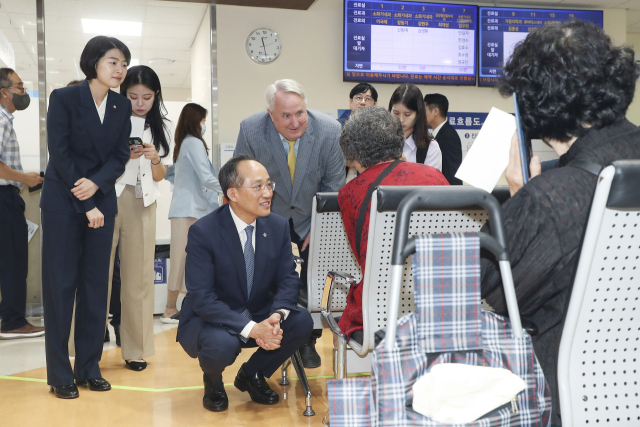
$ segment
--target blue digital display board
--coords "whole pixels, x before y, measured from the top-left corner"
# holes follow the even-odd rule
[[[479,63],[478,68],[479,86],[495,86],[501,74],[502,67],[510,57],[516,44],[524,39],[530,31],[550,23],[561,22],[573,19],[591,22],[602,27],[603,11],[534,9],[483,7],[479,7],[480,18],[479,33]]]
[[[476,85],[476,60],[477,6],[395,1],[361,1],[345,0],[344,5],[344,52],[343,81],[460,85]]]

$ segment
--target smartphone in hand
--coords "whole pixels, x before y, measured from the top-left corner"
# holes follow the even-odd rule
[[[514,106],[519,146],[520,155],[523,180],[523,184],[527,184],[530,178],[530,171],[529,167],[531,160],[531,141],[527,138],[523,128],[519,108],[516,94],[514,91],[513,96]]]
[[[37,191],[41,189],[43,185],[44,184],[40,183],[33,187],[29,187],[29,192],[33,192]],[[44,172],[41,171],[40,174],[41,177],[43,177],[45,176]]]
[[[140,147],[143,147],[143,143],[141,138],[139,137],[130,137],[129,140],[129,145],[134,149],[136,149]]]

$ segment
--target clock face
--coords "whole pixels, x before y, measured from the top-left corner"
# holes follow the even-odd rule
[[[279,35],[273,30],[266,28],[259,28],[250,33],[246,42],[246,49],[247,53],[251,59],[259,63],[265,64],[273,61],[281,55],[282,44]]]

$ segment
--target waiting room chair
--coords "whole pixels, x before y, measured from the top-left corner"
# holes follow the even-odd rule
[[[347,371],[348,345],[359,358],[367,358],[375,347],[375,332],[386,327],[389,298],[388,292],[390,283],[390,260],[393,242],[396,211],[403,198],[416,189],[420,189],[429,192],[457,191],[458,187],[418,186],[379,186],[372,195],[363,292],[363,334],[353,334],[349,341],[340,329],[335,317],[333,296],[338,286],[345,286],[341,283],[356,283],[355,277],[334,267],[327,275],[323,295],[321,313],[334,335],[334,377],[338,379],[346,377]],[[412,214],[409,234],[441,233],[479,231],[488,218],[486,212],[478,206],[462,211],[417,211]],[[410,257],[404,266],[398,316],[413,312],[415,308],[413,300],[413,282]],[[494,196],[502,203],[509,198],[508,186],[499,186],[494,191]]]
[[[336,270],[348,274],[358,281],[361,277],[361,271],[350,245],[344,226],[338,203],[338,192],[332,193],[317,193],[313,203],[309,257],[307,290],[308,300],[307,307],[314,320],[314,327],[321,328],[328,327],[322,321],[321,310],[327,272]],[[334,287],[331,309],[335,316],[340,316],[346,305],[346,297],[349,290],[349,283],[336,283]]]
[[[613,162],[601,171],[591,207],[562,334],[558,364],[558,380],[562,421],[564,427],[599,425],[640,426],[640,202],[640,160],[621,160]]]

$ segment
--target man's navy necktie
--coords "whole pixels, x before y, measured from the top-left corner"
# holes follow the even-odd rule
[[[247,295],[250,296],[253,284],[254,274],[255,256],[254,249],[252,244],[252,240],[253,226],[249,224],[245,229],[247,240],[244,247],[244,256],[246,268],[247,284]]]
[[[255,254],[254,249],[252,243],[252,239],[253,227],[254,226],[250,225],[245,228],[247,239],[244,248],[244,257],[246,269],[247,285],[247,296],[250,297],[251,292],[253,284],[254,274],[255,258]],[[247,308],[241,314],[246,318],[250,320],[253,318]],[[249,340],[241,335],[238,337],[245,343]]]

